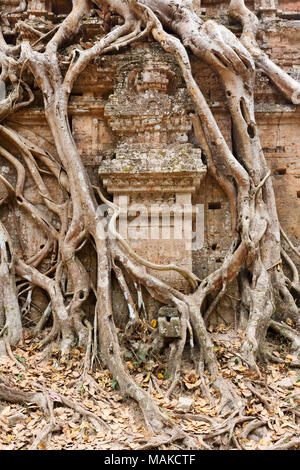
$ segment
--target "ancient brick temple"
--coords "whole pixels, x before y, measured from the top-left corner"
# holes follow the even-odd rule
[[[192,270],[201,278],[216,269],[223,260],[231,240],[228,202],[223,192],[206,172],[205,160],[195,137],[190,116],[193,108],[176,61],[156,44],[147,40],[97,60],[87,68],[76,83],[70,100],[69,119],[75,141],[94,184],[102,187],[106,195],[122,208],[118,229],[128,240],[136,253],[156,263],[176,263]],[[281,225],[296,246],[300,244],[300,107],[287,102],[279,93],[266,76],[258,72],[256,79],[256,115],[263,150],[272,174]],[[300,2],[296,0],[251,0],[246,3],[261,19],[258,38],[260,46],[272,59],[293,77],[300,80]],[[23,18],[43,33],[49,31],[49,24],[58,23],[70,10],[70,2],[66,0],[0,0],[1,10],[7,12],[8,25],[3,27],[6,39],[12,43],[16,40],[12,28]],[[8,125],[30,140],[45,148],[55,157],[56,153],[51,134],[45,119],[40,95],[36,87],[36,98],[32,105],[9,118]],[[207,65],[191,57],[195,77],[201,88],[228,143],[232,145],[231,122],[222,88],[217,77]],[[230,23],[227,15],[228,1],[208,0],[194,0],[195,8],[202,19],[213,19],[225,25],[238,35],[241,30],[238,24]],[[16,244],[30,255],[45,241],[31,220],[16,210],[16,216],[24,238],[20,246],[12,217],[8,221],[15,235]],[[96,36],[102,27],[100,17],[93,16],[84,22],[83,35],[86,41]],[[227,312],[234,310],[238,299],[234,285],[231,293],[219,305],[219,314],[226,319]],[[160,271],[158,275],[180,289],[187,290],[187,284],[177,273],[167,274]],[[34,204],[40,205],[42,200],[28,180],[24,196]],[[1,159],[1,171],[10,175],[14,171]],[[61,190],[53,186],[52,190],[59,199]],[[195,229],[200,227],[199,235],[195,244]],[[89,259],[90,273],[94,268],[93,259]],[[88,260],[90,256],[87,248],[83,256]],[[7,218],[10,214],[3,212],[2,217]],[[25,6],[16,11],[22,2]]]

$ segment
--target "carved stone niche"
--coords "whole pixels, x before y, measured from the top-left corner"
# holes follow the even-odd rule
[[[177,338],[181,337],[181,327],[179,315],[177,308],[165,306],[159,309],[158,314],[158,327],[160,336],[164,338]]]
[[[128,53],[116,58],[116,78],[115,91],[109,98],[104,110],[104,115],[110,128],[118,139],[114,158],[102,161],[99,170],[99,175],[106,190],[113,195],[114,201],[121,209],[117,229],[139,255],[156,264],[176,264],[192,271],[192,226],[196,209],[192,205],[192,196],[199,187],[206,170],[201,158],[201,150],[188,142],[188,134],[192,128],[189,113],[193,107],[183,83],[176,61],[155,44],[151,45],[143,43],[131,49]],[[188,290],[188,282],[175,271],[164,271],[150,270],[150,272],[183,292]]]

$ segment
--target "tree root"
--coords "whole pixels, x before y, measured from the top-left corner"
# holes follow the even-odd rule
[[[36,450],[42,442],[44,442],[47,438],[51,439],[51,434],[60,430],[62,426],[57,424],[54,416],[53,407],[53,403],[50,398],[49,394],[45,392],[44,394],[47,402],[48,410],[48,411],[50,415],[50,421],[44,428],[36,437],[34,441],[30,447],[29,446],[29,450]]]
[[[11,386],[8,381],[0,376],[0,400],[12,403],[23,403],[34,404],[41,408],[46,414],[50,415],[50,421],[41,431],[36,437],[34,441],[29,448],[29,450],[34,450],[38,448],[41,442],[45,442],[46,438],[51,438],[51,434],[54,432],[59,432],[63,426],[63,424],[57,423],[54,414],[54,403],[62,405],[73,410],[91,422],[96,431],[109,431],[109,425],[106,423],[98,416],[83,407],[79,404],[60,393],[57,392],[50,389],[48,391],[36,383],[31,384],[42,391],[36,392],[28,392],[22,391]]]

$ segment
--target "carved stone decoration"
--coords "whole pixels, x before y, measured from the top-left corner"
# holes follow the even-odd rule
[[[262,18],[275,18],[277,13],[277,1],[275,0],[260,0],[260,4],[258,10],[258,11]]]
[[[99,168],[99,175],[106,190],[114,196],[114,202],[122,208],[118,229],[120,234],[127,239],[138,254],[157,264],[176,264],[192,271],[192,254],[191,245],[193,213],[192,196],[200,186],[206,170],[201,158],[201,150],[188,143],[188,134],[191,130],[191,121],[189,117],[192,105],[183,86],[176,62],[167,54],[162,52],[156,45],[146,46],[141,44],[119,58],[116,67],[116,82],[115,91],[109,98],[104,110],[104,115],[109,126],[118,139],[114,158],[102,161]],[[181,290],[187,289],[187,283],[178,273],[171,271],[154,273]]]
[[[159,309],[158,314],[158,323],[159,333],[161,337],[166,338],[179,338],[181,335],[181,328],[179,314],[177,308],[164,306]]]
[[[117,73],[115,93],[111,96],[105,109],[105,115],[111,128],[120,138],[120,151],[126,151],[127,147],[141,149],[146,147],[153,148],[161,148],[165,145],[178,143],[183,144],[188,141],[187,134],[191,127],[190,120],[188,116],[188,107],[192,105],[185,88],[181,87],[175,72],[174,63],[168,61],[169,57],[154,46],[146,48],[143,44],[139,46],[127,58],[126,65],[121,64]]]

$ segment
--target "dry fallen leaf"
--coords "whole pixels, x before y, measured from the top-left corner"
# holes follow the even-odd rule
[[[288,355],[285,357],[285,361],[288,362],[290,362],[294,360],[295,359],[294,356],[290,355]]]

